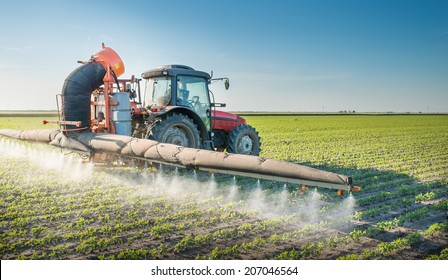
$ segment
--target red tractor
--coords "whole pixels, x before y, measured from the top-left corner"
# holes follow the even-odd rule
[[[190,67],[182,65],[166,65],[143,73],[142,78],[146,80],[143,102],[140,93],[140,79],[119,80],[129,94],[131,101],[132,136],[151,139],[163,143],[170,143],[182,146],[206,149],[258,156],[260,152],[260,138],[256,130],[246,123],[245,119],[231,113],[215,110],[216,107],[225,107],[224,103],[215,103],[213,94],[208,86],[212,81],[224,80],[226,90],[230,87],[228,78],[221,78],[213,79],[208,73],[197,71]]]

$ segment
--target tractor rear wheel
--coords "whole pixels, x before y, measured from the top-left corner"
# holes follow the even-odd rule
[[[195,123],[187,116],[182,114],[176,113],[165,115],[161,120],[160,120],[155,123],[152,129],[147,138],[153,140],[163,143],[168,143],[186,147],[195,148],[201,148],[201,139],[199,131]]]
[[[259,156],[261,143],[260,138],[257,131],[251,126],[246,124],[243,124],[236,127],[230,132],[229,137],[227,148],[227,152],[231,153],[240,154],[252,155]]]

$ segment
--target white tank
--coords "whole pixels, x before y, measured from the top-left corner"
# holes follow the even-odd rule
[[[112,100],[117,101],[119,105],[111,106],[111,118],[115,126],[116,134],[123,135],[131,136],[132,131],[131,120],[131,114],[130,101],[129,96],[127,92],[116,92],[112,94]]]

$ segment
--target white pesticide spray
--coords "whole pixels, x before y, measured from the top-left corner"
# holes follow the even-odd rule
[[[167,173],[160,170],[155,173],[151,173],[143,172],[140,178],[135,181],[143,183],[142,193],[149,193],[153,194],[158,193],[167,195],[173,198],[184,195],[191,194],[196,194],[194,198],[196,202],[210,198],[217,197],[223,197],[222,202],[225,203],[243,201],[244,210],[255,210],[260,216],[269,217],[273,217],[288,214],[296,214],[304,224],[315,223],[325,220],[336,218],[350,217],[354,213],[355,203],[355,198],[351,195],[341,200],[337,199],[328,201],[317,189],[312,189],[306,192],[304,195],[300,195],[298,190],[289,191],[286,183],[277,187],[263,187],[264,181],[242,178],[243,183],[238,183],[236,177],[219,177],[214,174],[210,174],[196,171]]]
[[[284,185],[278,196],[278,199],[274,201],[276,202],[274,206],[275,206],[274,209],[278,209],[282,214],[283,213],[287,210],[289,203],[288,198],[289,194],[286,184],[284,184]]]
[[[223,197],[227,198],[224,200],[227,202],[236,201],[238,197],[238,188],[237,186],[232,184],[233,185],[228,186],[228,193]]]
[[[355,197],[351,194],[349,194],[347,198],[343,198],[345,199],[338,205],[332,209],[332,211],[331,215],[337,216],[340,217],[349,217],[353,215],[356,209],[356,204]]]
[[[215,179],[215,175],[212,173],[210,174],[210,178],[205,184],[205,191],[202,196],[205,199],[210,198],[221,195],[219,194],[218,185]]]
[[[286,184],[276,186],[264,187],[265,181],[249,179],[241,177],[237,178],[233,176],[218,175],[195,171],[169,172],[167,168],[154,172],[138,172],[133,179],[136,184],[142,184],[140,195],[167,196],[173,199],[169,203],[184,203],[181,197],[188,196],[191,202],[200,202],[213,198],[222,197],[220,206],[232,202],[242,202],[240,210],[255,210],[261,218],[273,218],[285,215],[295,214],[300,221],[300,226],[307,224],[313,224],[334,219],[349,218],[353,215],[355,207],[355,198],[351,195],[346,198],[330,200],[320,193],[317,188],[308,191],[301,195],[299,189],[291,185],[289,190]],[[124,178],[117,177],[125,184],[132,184],[128,177]]]
[[[175,204],[177,197],[186,196],[194,202],[200,202],[212,198],[222,197],[221,204],[243,201],[241,210],[254,210],[262,217],[272,217],[295,213],[302,224],[314,223],[335,218],[352,217],[356,206],[355,198],[351,195],[343,199],[328,199],[316,189],[309,190],[304,195],[300,195],[298,187],[290,186],[289,190],[286,184],[274,184],[270,183],[268,188],[265,181],[229,176],[194,171],[185,171],[176,167],[172,169],[161,166],[158,171],[154,172],[147,168],[131,172],[122,172],[115,174],[107,168],[100,170],[106,174],[105,178],[124,186],[133,186],[141,189],[135,195],[155,197],[167,196],[172,198]],[[80,180],[89,180],[95,173],[93,164],[84,162],[80,157],[64,154],[58,150],[36,144],[22,143],[0,137],[0,153],[3,158],[18,158],[34,163],[44,170],[51,170],[59,173],[61,181]]]
[[[266,195],[263,191],[260,184],[260,180],[257,180],[257,184],[256,188],[248,193],[247,203],[246,204],[248,209],[251,210],[256,210],[262,212],[260,213],[264,213],[268,211],[268,205],[266,202]]]
[[[305,202],[303,212],[307,214],[307,218],[309,223],[315,223],[319,222],[320,216],[320,210],[322,209],[323,203],[321,194],[316,190],[318,189],[314,189],[309,192],[308,199],[303,202]]]
[[[60,150],[34,143],[21,143],[16,140],[2,139],[0,143],[0,152],[3,157],[6,158],[22,159],[35,164],[45,170],[52,171],[60,173],[61,182],[62,181],[83,180],[89,177],[93,169],[93,165],[90,163],[85,161],[75,154],[63,154]]]

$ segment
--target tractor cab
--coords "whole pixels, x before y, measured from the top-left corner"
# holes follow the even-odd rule
[[[148,108],[153,112],[164,112],[174,110],[180,107],[193,112],[199,117],[208,131],[211,131],[211,105],[209,96],[208,85],[210,77],[208,73],[197,71],[190,67],[181,65],[166,65],[143,73],[142,76],[146,80],[144,106]],[[186,113],[189,117],[193,117],[190,113]]]
[[[146,130],[133,130],[140,133],[143,137],[165,143],[171,143],[176,145],[196,148],[211,149],[222,151],[227,150],[228,152],[258,155],[260,150],[260,140],[256,131],[250,126],[246,124],[246,120],[236,115],[215,110],[214,107],[224,107],[225,104],[211,102],[211,92],[208,87],[212,80],[224,80],[226,89],[230,86],[227,78],[213,79],[208,73],[196,70],[188,66],[180,65],[165,65],[143,73],[142,78],[146,81],[145,86],[143,107],[147,110],[148,115],[144,121]]]

